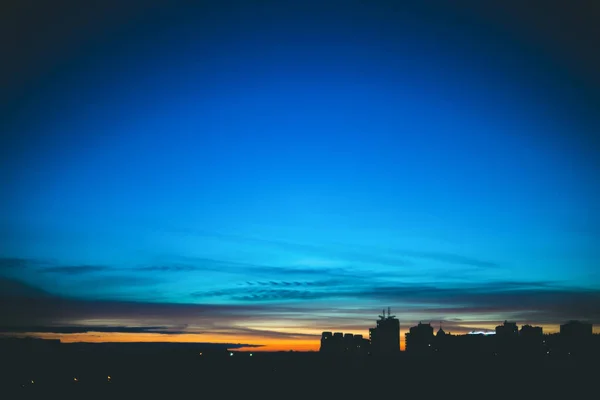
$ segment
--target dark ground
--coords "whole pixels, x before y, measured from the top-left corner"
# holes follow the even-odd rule
[[[4,354],[1,361],[0,399],[39,398],[50,399],[123,398],[262,398],[266,397],[289,398],[366,398],[383,395],[398,398],[408,396],[437,399],[462,397],[495,398],[572,398],[582,396],[589,399],[600,398],[600,369],[594,359],[578,359],[543,357],[528,359],[485,357],[419,358],[402,354],[396,357],[360,357],[328,356],[316,353],[236,353],[232,356],[222,351],[204,353],[188,350],[173,351],[168,350],[145,353],[109,351],[105,350],[48,352],[37,354]]]

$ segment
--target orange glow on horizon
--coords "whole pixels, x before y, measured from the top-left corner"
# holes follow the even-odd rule
[[[268,351],[318,351],[320,347],[320,336],[298,338],[290,337],[278,337],[274,338],[255,335],[244,335],[234,336],[227,334],[214,333],[210,334],[199,334],[193,333],[181,334],[137,333],[103,333],[93,332],[68,334],[28,332],[18,334],[0,333],[1,336],[31,337],[45,339],[58,339],[63,343],[75,343],[79,342],[98,343],[123,343],[142,342],[147,343],[156,342],[179,343],[220,343],[256,345],[261,347],[241,347],[236,349],[255,352]],[[545,333],[559,333],[559,327],[555,325],[541,325]],[[401,350],[405,350],[405,331],[401,331],[400,338],[400,344]],[[593,333],[600,334],[600,327],[593,327]],[[464,334],[465,332],[451,332],[455,334]]]
[[[21,337],[27,336],[45,339],[58,339],[63,343],[75,343],[79,342],[96,343],[104,343],[108,342],[119,343],[128,343],[141,342],[148,343],[157,342],[180,343],[220,343],[257,345],[261,347],[243,347],[239,350],[250,350],[254,352],[267,351],[318,351],[320,346],[320,337],[303,339],[293,338],[268,338],[252,336],[236,336],[213,334],[180,334],[174,335],[151,333],[97,333],[93,332],[69,334],[45,333],[30,332],[18,335]]]

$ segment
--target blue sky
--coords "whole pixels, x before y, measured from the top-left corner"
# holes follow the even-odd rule
[[[3,165],[0,216],[0,273],[9,288],[24,284],[71,301],[118,301],[168,305],[259,307],[248,313],[271,326],[312,333],[345,321],[327,320],[336,313],[348,313],[350,328],[363,329],[382,307],[392,306],[401,321],[455,320],[456,329],[494,324],[508,318],[554,326],[571,315],[597,321],[599,236],[597,141],[599,92],[594,79],[563,60],[561,51],[546,52],[553,44],[511,28],[507,21],[459,9],[426,9],[408,2],[403,6],[354,4],[339,8],[334,1],[326,7],[290,6],[220,8],[214,5],[183,12],[175,6],[159,11],[150,7],[134,17],[124,11],[115,29],[98,23],[48,56],[47,70],[29,78],[29,85],[8,87],[11,115],[6,115]],[[117,313],[88,320],[128,326],[136,325],[136,316]],[[51,325],[84,324],[85,316],[64,314],[42,321]],[[164,314],[160,326],[173,322]],[[209,318],[197,326],[210,327]]]

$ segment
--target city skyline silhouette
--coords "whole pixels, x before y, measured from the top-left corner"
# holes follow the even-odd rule
[[[198,396],[233,397],[264,395],[340,398],[422,394],[427,397],[500,394],[539,397],[580,397],[575,393],[595,382],[600,324],[600,7],[595,0],[426,0],[197,0],[58,1],[6,0],[0,4],[0,357],[6,361],[0,375],[0,398],[19,398],[1,390],[21,390],[25,397],[60,395],[138,398],[188,392]]]

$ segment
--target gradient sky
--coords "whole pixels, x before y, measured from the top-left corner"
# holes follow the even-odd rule
[[[542,325],[550,332],[566,320],[577,318],[600,324],[600,143],[600,46],[599,13],[585,2],[491,2],[347,1],[179,2],[105,2],[92,8],[67,0],[60,5],[24,1],[2,6],[2,42],[0,138],[0,330],[74,341],[189,341],[258,344],[267,349],[316,349],[321,330],[367,333],[382,308],[391,306],[404,331],[417,321],[443,322],[445,330],[458,333],[491,328],[506,319]]]

